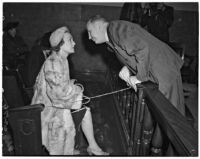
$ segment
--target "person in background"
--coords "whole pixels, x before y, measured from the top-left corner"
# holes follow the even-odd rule
[[[28,54],[29,50],[28,46],[26,44],[21,36],[17,34],[17,28],[19,24],[19,22],[8,22],[4,28],[3,29],[3,65],[7,66],[9,68],[17,68],[18,65],[23,64],[24,64],[25,60],[25,56]]]
[[[136,84],[146,81],[151,81],[158,84],[160,90],[165,96],[177,109],[182,115],[185,115],[185,110],[183,92],[182,82],[180,70],[183,64],[182,59],[166,44],[150,34],[144,29],[137,24],[126,21],[118,20],[113,21],[109,22],[104,18],[99,15],[96,15],[88,20],[87,24],[87,28],[89,39],[93,41],[97,44],[106,43],[113,49],[116,55],[121,62],[125,66],[120,70],[119,76],[136,90],[137,90]]]
[[[193,59],[194,57],[188,55],[184,55],[184,63],[182,69],[181,67],[182,78],[184,83],[196,83],[194,82],[195,80],[195,71],[191,68],[192,62],[195,60]]]
[[[104,152],[98,145],[95,140],[94,136],[92,119],[91,115],[90,108],[83,106],[82,108],[83,87],[75,83],[75,80],[70,79],[69,72],[68,59],[67,59],[69,55],[75,53],[74,49],[75,43],[72,36],[67,27],[64,26],[57,29],[51,34],[50,39],[50,43],[52,51],[51,55],[47,58],[42,67],[37,77],[34,90],[35,89],[31,104],[36,104],[41,103],[46,106],[41,114],[42,136],[42,142],[49,152],[50,155],[73,155],[77,153],[74,150],[74,139],[76,131],[75,130],[74,122],[76,123],[78,122],[74,121],[73,122],[72,113],[77,112],[84,110],[84,114],[82,114],[82,118],[78,124],[82,126],[83,132],[89,144],[87,151],[89,154],[100,155],[108,155],[108,153]]]
[[[141,17],[142,19],[142,8],[141,3],[126,3],[128,2],[124,3],[123,7],[122,8],[120,16],[120,20],[122,20],[129,21],[134,23],[141,24],[142,20]]]
[[[36,41],[33,46],[30,52],[27,57],[24,68],[23,67],[24,71],[23,76],[25,84],[28,87],[33,87],[37,76],[44,62],[50,54],[51,50],[51,45],[50,47],[49,39],[51,34],[51,30],[50,32],[45,33],[42,37],[37,40]]]
[[[165,5],[164,3],[144,3],[143,7],[142,22],[142,26],[147,28],[148,32],[149,32],[156,37],[162,41],[168,44],[169,42],[169,29],[173,23],[174,19],[174,11],[173,7]]]

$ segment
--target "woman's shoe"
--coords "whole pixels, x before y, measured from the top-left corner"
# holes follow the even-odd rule
[[[74,149],[73,154],[74,155],[80,155],[80,151],[76,149]]]
[[[100,150],[90,148],[89,146],[87,149],[88,154],[91,155],[103,155],[101,156],[105,155],[109,155],[109,153],[105,152],[100,149]]]

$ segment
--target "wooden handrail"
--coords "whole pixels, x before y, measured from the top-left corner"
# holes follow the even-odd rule
[[[145,82],[143,83],[138,85],[138,87],[143,87],[145,96],[145,99],[148,107],[150,111],[153,115],[156,120],[159,124],[162,129],[166,134],[177,151],[181,156],[197,156],[198,154],[198,132],[194,129],[183,115],[174,107],[156,87],[153,87],[153,83],[151,82]]]

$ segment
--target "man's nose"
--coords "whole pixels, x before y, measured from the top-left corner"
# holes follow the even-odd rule
[[[75,41],[72,41],[72,45],[75,46],[76,45]]]

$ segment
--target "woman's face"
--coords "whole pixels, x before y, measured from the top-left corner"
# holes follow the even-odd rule
[[[75,43],[72,36],[69,32],[66,32],[64,35],[63,39],[64,43],[61,47],[62,50],[67,53],[71,54],[75,52],[74,45],[75,47]]]

